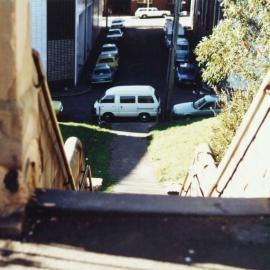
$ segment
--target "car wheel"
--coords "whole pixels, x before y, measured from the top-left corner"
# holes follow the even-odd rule
[[[104,113],[102,117],[105,121],[109,122],[113,120],[112,119],[114,118],[114,115],[111,113]]]
[[[142,19],[146,19],[147,17],[147,15],[145,14],[141,16]]]
[[[187,120],[191,119],[191,115],[185,115],[185,119]]]
[[[150,119],[150,115],[147,113],[143,113],[139,115],[139,117],[142,123],[143,122],[148,122]]]

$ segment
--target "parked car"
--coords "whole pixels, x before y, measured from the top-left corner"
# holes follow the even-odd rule
[[[103,65],[99,65],[95,67],[91,75],[91,83],[94,84],[110,83],[113,82],[115,74],[114,68],[113,70],[109,65],[105,64]]]
[[[195,85],[197,82],[198,78],[198,74],[196,65],[192,63],[178,63],[176,67],[175,74],[176,79],[176,83],[181,84],[191,84]]]
[[[112,29],[110,28],[106,36],[107,39],[113,41],[120,41],[123,37],[123,33],[121,29]]]
[[[166,33],[168,28],[172,27],[173,23],[173,18],[169,17],[167,19],[166,17],[163,28],[164,33]]]
[[[168,10],[158,10],[158,8],[154,7],[147,7],[143,8],[138,8],[135,12],[135,17],[143,18],[154,17],[164,17],[172,15],[170,14],[172,13]]]
[[[125,27],[125,20],[123,19],[116,19],[112,20],[111,24],[111,28],[122,29]]]
[[[101,51],[101,55],[110,54],[116,57],[117,58],[119,57],[119,53],[118,48],[116,45],[116,44],[111,43],[107,43],[107,44],[102,45]]]
[[[146,85],[129,85],[127,86],[119,86],[108,89],[103,97],[95,102],[94,108],[96,115],[102,117],[104,120],[109,121],[116,117],[139,117],[140,120],[144,122],[149,120],[152,117],[157,117],[160,112],[160,101],[156,95],[155,90],[153,87]]]
[[[178,62],[188,62],[189,60],[190,49],[189,45],[189,41],[185,38],[178,38],[177,41],[176,46],[175,57],[175,61]]]
[[[193,102],[182,103],[174,105],[172,109],[172,115],[174,118],[179,117],[187,117],[185,118],[196,116],[213,116],[220,112],[221,110],[218,97],[213,95],[206,95],[198,100]]]
[[[108,65],[115,70],[119,69],[118,68],[118,57],[117,59],[114,55],[110,54],[100,54],[97,61],[96,66],[107,64]]]
[[[168,49],[171,46],[172,42],[172,36],[173,32],[172,25],[168,25],[167,29],[166,29],[164,37],[165,45]],[[177,40],[183,40],[180,38],[184,38],[185,36],[185,31],[184,27],[180,24],[179,23],[178,29]]]
[[[63,112],[63,105],[61,101],[53,100],[52,99],[52,104],[56,115],[57,117],[61,116],[61,115]]]

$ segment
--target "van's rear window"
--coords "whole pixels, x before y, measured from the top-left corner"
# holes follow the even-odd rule
[[[152,96],[138,96],[138,103],[154,103],[154,100]]]

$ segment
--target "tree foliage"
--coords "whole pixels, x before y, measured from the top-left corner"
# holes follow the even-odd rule
[[[212,35],[203,39],[196,48],[197,59],[203,68],[203,79],[213,86],[222,86],[222,82],[231,75],[237,74],[247,82],[250,87],[258,87],[270,66],[270,0],[223,0],[224,19],[213,29]]]
[[[251,103],[253,95],[259,88],[262,81],[270,67],[270,0],[223,0],[224,19],[213,29],[213,33],[208,37],[203,38],[195,50],[199,64],[202,68],[202,76],[203,80],[216,89],[219,94],[224,86],[227,79],[236,75],[244,81],[247,89],[244,92],[239,90],[233,93],[232,100],[225,105],[223,112],[219,115],[220,123],[215,129],[214,138],[213,136],[211,146],[216,155],[217,161],[221,160],[237,129],[242,120],[243,116]]]

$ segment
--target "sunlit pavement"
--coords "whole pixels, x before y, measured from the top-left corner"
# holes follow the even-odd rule
[[[134,16],[120,16],[122,17],[116,16],[109,16],[108,19],[108,26],[112,25],[111,24],[111,21],[115,19],[120,18],[125,20],[125,26],[131,28],[136,28],[136,27],[140,28],[144,27],[151,28],[162,28],[164,25],[166,18],[153,18],[141,19]],[[187,17],[182,17],[180,18],[180,22],[183,26],[190,27],[192,26],[191,16],[185,16]],[[106,17],[103,17],[102,22],[102,26],[105,27],[106,25]],[[171,17],[166,17],[169,18],[173,18]]]

